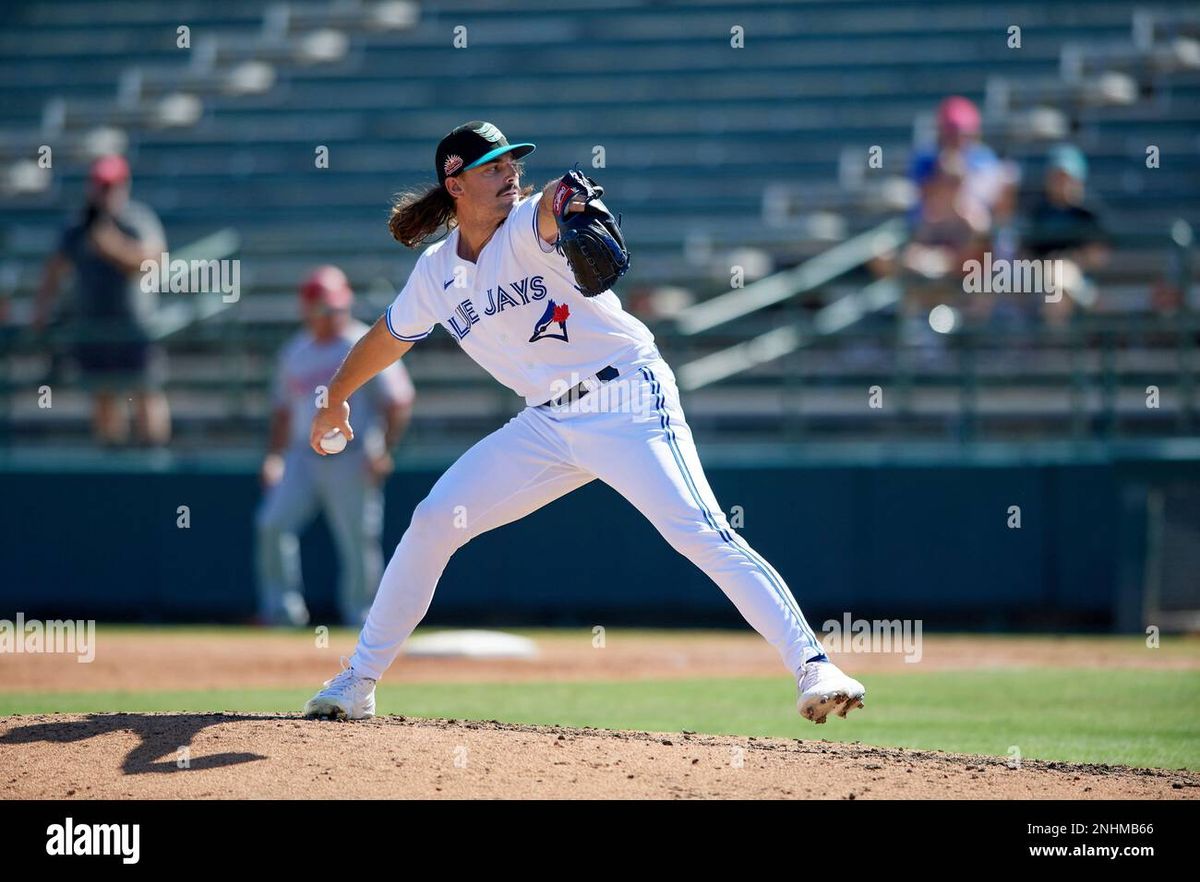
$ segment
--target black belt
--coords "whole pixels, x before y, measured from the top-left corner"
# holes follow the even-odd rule
[[[556,407],[573,402],[588,394],[590,390],[586,387],[585,382],[580,383],[557,398],[551,399],[543,403],[541,407],[551,406]],[[594,377],[602,382],[610,381],[619,375],[619,370],[611,365],[597,371]]]

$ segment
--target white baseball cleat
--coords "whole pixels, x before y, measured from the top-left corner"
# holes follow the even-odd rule
[[[799,683],[800,694],[797,704],[800,715],[817,724],[825,723],[830,712],[835,712],[844,719],[850,710],[864,707],[865,688],[861,683],[845,674],[831,662],[826,660],[809,662]]]
[[[355,674],[346,658],[342,656],[343,670],[331,680],[325,682],[325,687],[305,704],[304,717],[341,720],[350,719],[354,720],[372,718],[375,714],[375,692],[376,680]]]

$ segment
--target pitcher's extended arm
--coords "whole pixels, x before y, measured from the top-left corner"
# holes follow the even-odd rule
[[[349,421],[350,410],[348,400],[353,393],[377,374],[408,352],[414,343],[399,340],[388,330],[385,319],[381,317],[373,326],[352,348],[330,382],[327,399],[315,414],[310,433],[310,447],[321,455],[327,455],[320,445],[321,438],[332,429],[339,429],[349,442],[354,437]]]

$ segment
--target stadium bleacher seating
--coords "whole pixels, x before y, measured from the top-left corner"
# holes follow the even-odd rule
[[[273,353],[295,326],[295,285],[317,262],[341,265],[357,287],[360,316],[370,321],[388,304],[417,257],[391,240],[384,224],[393,192],[430,181],[433,144],[466,118],[490,118],[509,135],[538,143],[526,170],[539,185],[604,146],[606,166],[594,171],[623,215],[635,262],[620,292],[628,304],[667,286],[700,301],[725,292],[735,254],[760,255],[773,270],[791,267],[896,215],[871,195],[903,170],[939,99],[962,93],[984,106],[984,138],[1023,167],[1022,198],[1033,196],[1049,142],[1071,140],[1088,153],[1091,191],[1106,206],[1116,254],[1098,279],[1107,316],[1067,339],[993,332],[963,335],[940,363],[918,363],[892,347],[887,317],[872,316],[833,336],[689,394],[688,411],[704,438],[731,440],[900,437],[1074,437],[1102,432],[1168,435],[1195,429],[1196,327],[1189,316],[1155,316],[1148,292],[1173,267],[1182,275],[1194,262],[1181,224],[1200,225],[1200,177],[1195,174],[1200,112],[1199,26],[1186,4],[1028,2],[999,6],[975,0],[806,0],[795,2],[573,0],[567,13],[553,0],[329,3],[210,0],[168,4],[69,0],[51,5],[15,3],[0,33],[0,168],[4,169],[0,296],[9,302],[0,353],[0,420],[11,443],[87,443],[87,400],[67,389],[50,414],[25,392],[47,374],[45,348],[21,332],[43,261],[80,199],[88,155],[103,144],[125,144],[134,169],[134,196],[158,210],[174,248],[228,229],[237,232],[242,288],[237,305],[170,335],[170,389],[179,445],[261,446]],[[461,444],[496,425],[520,405],[438,333],[408,362],[420,393],[413,444]],[[679,365],[804,316],[868,283],[866,272],[854,267],[815,291],[699,335],[681,335],[670,316],[648,316],[668,358]],[[900,377],[905,408],[883,420],[862,406],[867,385]],[[883,147],[885,169],[848,178],[844,165],[873,145]],[[1035,137],[1031,111],[1060,121],[1057,137]],[[55,148],[49,176],[29,167],[43,143]],[[1163,385],[1162,409],[1146,411],[1144,388]],[[781,216],[766,204],[780,185],[791,195]],[[1146,145],[1160,147],[1161,167],[1145,167]],[[329,169],[313,164],[318,145],[329,148]],[[1023,29],[1020,49],[1005,42],[1012,24]],[[745,49],[729,46],[734,26],[744,27]],[[453,48],[454,28],[466,27],[467,48]],[[179,26],[190,28],[190,47],[177,46]]]

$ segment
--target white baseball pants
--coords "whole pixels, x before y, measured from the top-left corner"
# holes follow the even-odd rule
[[[674,374],[662,359],[629,370],[570,405],[529,407],[469,449],[445,472],[416,510],[387,567],[350,664],[359,675],[379,679],[429,608],[438,580],[454,552],[476,536],[516,520],[595,479],[605,482],[632,503],[676,550],[693,562],[723,590],[747,621],[778,651],[788,669],[799,679],[805,661],[824,652],[783,578],[729,526],[707,482],[680,405]]]

